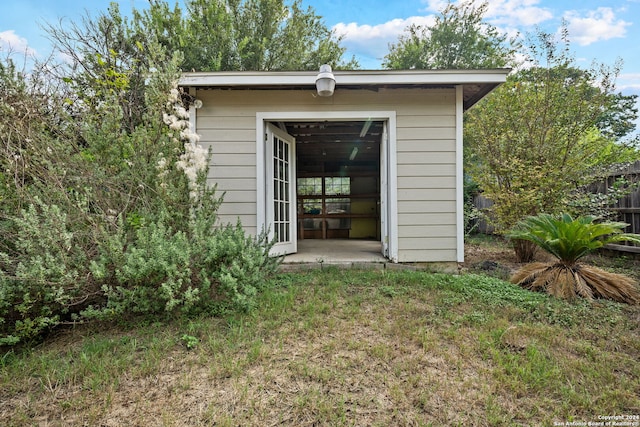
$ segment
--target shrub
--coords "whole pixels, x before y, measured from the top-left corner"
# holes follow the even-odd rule
[[[203,254],[201,271],[208,274],[219,287],[226,305],[232,309],[248,310],[254,307],[258,290],[262,287],[267,276],[276,272],[279,260],[268,255],[273,243],[269,242],[266,234],[262,234],[256,237],[246,235],[239,221],[235,226],[229,224],[216,230],[213,238],[205,239],[199,249],[201,254]]]
[[[124,232],[114,236],[104,245],[104,251],[99,261],[94,261],[91,267],[93,275],[101,281],[106,303],[101,306],[93,306],[83,312],[84,316],[92,318],[117,318],[128,314],[169,315],[191,313],[195,311],[216,312],[222,309],[248,310],[254,307],[257,292],[271,274],[277,270],[278,259],[269,256],[270,243],[265,236],[254,237],[247,235],[240,223],[235,225],[213,226],[214,214],[210,215],[203,210],[199,210],[185,231],[175,230],[166,226],[162,219],[148,224],[136,230],[134,239],[130,241]]]
[[[163,221],[159,220],[135,229],[132,238],[122,231],[112,237],[104,249],[100,261],[92,263],[92,272],[103,281],[102,290],[106,298],[106,306],[101,313],[120,316],[132,313],[148,314],[175,311],[177,307],[190,307],[197,297],[197,291],[191,287],[191,246],[186,234],[166,226]]]
[[[0,252],[0,338],[0,344],[14,344],[21,340],[33,338],[64,320],[84,305],[96,291],[86,266],[91,253],[85,252],[85,246],[79,242],[84,236],[82,230],[72,230],[75,226],[71,224],[67,215],[56,205],[49,205],[36,198],[33,203],[21,211],[20,215],[11,219],[9,229],[13,231],[13,243],[4,252]]]
[[[215,196],[215,190],[200,185],[189,212],[174,212],[171,205],[166,205],[158,212],[131,215],[127,221],[121,217],[111,224],[105,215],[84,214],[96,221],[103,220],[100,226],[70,221],[70,216],[56,205],[44,203],[37,198],[16,217],[11,218],[9,228],[15,234],[11,248],[0,253],[0,345],[12,345],[35,337],[63,322],[96,319],[115,319],[133,315],[173,316],[187,313],[226,310],[249,310],[254,306],[257,293],[270,274],[277,269],[278,259],[269,256],[270,243],[264,235],[254,237],[246,234],[240,223],[224,225],[217,224],[216,210],[222,200]]]
[[[511,238],[532,242],[558,259],[556,263],[532,263],[524,267],[512,277],[511,281],[529,289],[542,290],[558,297],[570,299],[579,296],[589,299],[595,297],[611,299],[632,304],[640,303],[640,293],[634,280],[626,276],[607,272],[598,268],[577,263],[582,257],[610,243],[624,241],[640,242],[640,236],[621,232],[628,224],[613,222],[596,222],[596,217],[586,216],[574,219],[569,214],[563,214],[559,218],[546,214],[542,214],[521,220],[509,234]]]
[[[247,310],[254,306],[257,292],[279,261],[269,257],[270,242],[263,236],[248,236],[240,225],[218,225],[216,212],[221,202],[214,189],[205,185],[210,153],[198,144],[198,136],[190,130],[187,112],[176,84],[178,57],[168,62],[153,62],[151,57],[144,88],[144,105],[135,107],[141,114],[134,126],[122,126],[122,118],[126,113],[119,97],[129,86],[127,73],[119,73],[116,87],[102,89],[99,102],[84,110],[81,102],[72,106],[75,116],[67,115],[63,109],[52,111],[30,110],[30,114],[41,115],[40,121],[16,113],[9,122],[13,128],[7,128],[0,122],[0,164],[3,174],[0,179],[0,345],[12,345],[29,340],[62,323],[119,318],[134,315],[165,316],[224,309]],[[19,96],[9,98],[0,96],[0,110],[12,113],[21,107],[10,103],[31,97],[25,86]],[[0,88],[5,80],[13,84],[21,79],[12,70],[0,67]],[[63,103],[44,102],[52,108]]]

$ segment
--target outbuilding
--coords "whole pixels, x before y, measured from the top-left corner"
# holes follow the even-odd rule
[[[266,229],[277,242],[272,250],[276,254],[298,253],[298,242],[310,239],[375,242],[381,255],[391,262],[462,262],[464,257],[463,184],[463,113],[506,79],[509,69],[474,70],[334,71],[324,65],[319,72],[185,72],[179,83],[191,100],[190,115],[192,127],[201,137],[200,143],[212,151],[209,181],[226,194],[218,213],[221,221],[234,223],[239,219],[247,232],[256,235]]]

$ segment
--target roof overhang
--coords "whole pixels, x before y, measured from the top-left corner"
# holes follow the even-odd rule
[[[468,109],[499,85],[505,82],[510,69],[484,69],[482,70],[372,70],[334,71],[336,90],[378,90],[384,88],[445,88],[463,85],[464,110]],[[315,90],[316,71],[243,71],[241,72],[194,72],[184,73],[179,81],[179,86],[213,89],[244,90]]]

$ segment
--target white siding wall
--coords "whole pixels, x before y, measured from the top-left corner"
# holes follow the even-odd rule
[[[456,181],[455,130],[455,90],[443,92],[438,97],[424,96],[420,101],[398,106],[397,125],[398,199],[398,234],[399,262],[456,261],[456,198],[455,185]]]
[[[211,148],[213,153],[209,178],[212,184],[217,183],[219,190],[227,193],[219,212],[222,222],[235,222],[239,217],[248,232],[255,234],[257,230],[255,127],[257,112],[298,111],[396,111],[397,137],[398,261],[406,262],[456,261],[456,192],[455,188],[456,166],[455,143],[455,89],[394,89],[371,91],[342,90],[338,88],[332,98],[317,97],[312,91],[220,90],[197,90],[197,97],[203,101],[203,107],[197,111],[197,131],[201,136],[201,143]]]

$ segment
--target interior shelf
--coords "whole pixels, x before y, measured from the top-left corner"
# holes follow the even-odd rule
[[[297,214],[300,239],[314,238],[318,239],[337,238],[378,238],[380,213],[379,200],[380,200],[377,176],[371,174],[363,175],[355,177],[349,177],[348,185],[344,189],[349,191],[349,194],[327,189],[326,176],[315,176],[303,177],[317,180],[310,183],[304,182],[309,185],[303,189],[316,194],[297,194]],[[321,180],[321,188],[318,184]]]

